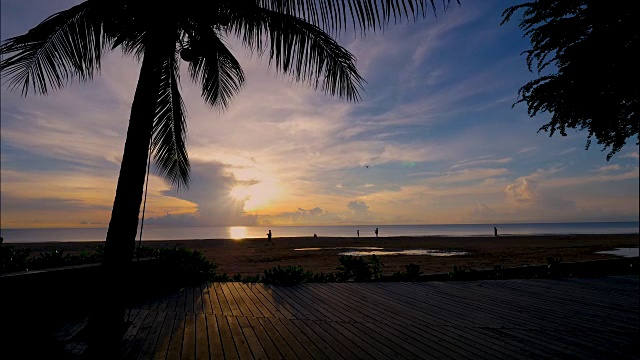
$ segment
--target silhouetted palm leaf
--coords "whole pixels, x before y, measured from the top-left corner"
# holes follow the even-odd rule
[[[188,187],[190,168],[189,158],[186,149],[186,115],[184,105],[179,90],[179,64],[175,56],[166,59],[161,70],[161,79],[159,89],[159,94],[153,128],[153,135],[151,146],[154,156],[155,163],[161,176],[178,188],[182,186]]]
[[[100,61],[105,42],[101,21],[95,14],[90,3],[86,2],[51,16],[25,34],[4,40],[0,47],[0,54],[14,54],[3,59],[0,65],[2,72],[8,76],[8,82],[11,89],[21,88],[22,94],[26,96],[31,87],[36,93],[47,94],[50,89],[58,89],[71,79],[77,78],[82,81],[91,80],[94,73],[100,69]]]

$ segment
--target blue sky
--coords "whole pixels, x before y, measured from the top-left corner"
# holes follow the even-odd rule
[[[638,148],[633,140],[609,162],[595,141],[590,150],[584,150],[587,133],[572,131],[565,138],[536,132],[550,118],[546,113],[530,119],[524,103],[516,105],[518,88],[533,78],[521,54],[529,45],[515,21],[500,27],[505,1],[468,1],[413,24],[401,24],[362,38],[347,33],[338,40],[356,56],[358,69],[366,81],[360,102],[352,103],[330,97],[276,74],[265,61],[244,51],[238,43],[229,38],[230,47],[245,69],[247,83],[225,112],[209,109],[187,75],[182,76],[182,92],[188,111],[188,149],[192,165],[192,183],[189,190],[174,191],[151,170],[146,225],[242,225],[263,224],[288,225],[401,224],[541,222],[570,221],[639,221]],[[70,83],[62,90],[45,96],[22,97],[3,84],[1,95],[1,228],[108,226],[139,64],[115,50],[104,58],[101,73],[90,83]],[[26,32],[50,14],[73,5],[74,1],[3,0],[1,4],[1,39]]]

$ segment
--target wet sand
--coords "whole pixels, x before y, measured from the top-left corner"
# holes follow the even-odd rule
[[[546,264],[547,256],[562,257],[562,262],[570,262],[614,258],[614,255],[596,254],[597,251],[611,250],[617,247],[638,247],[640,240],[640,234],[609,235],[504,236],[496,237],[363,237],[359,238],[341,237],[313,237],[273,238],[274,245],[267,245],[266,239],[253,239],[231,240],[225,239],[162,241],[145,241],[142,245],[157,248],[166,248],[178,246],[201,251],[209,259],[218,264],[218,273],[250,275],[261,274],[265,270],[276,266],[297,265],[314,272],[333,272],[338,265],[339,253],[350,250],[346,247],[378,247],[387,251],[415,249],[467,251],[467,255],[445,256],[413,255],[385,255],[381,257],[384,264],[383,273],[389,275],[403,269],[403,265],[414,263],[420,265],[425,274],[439,273],[451,271],[453,266],[466,267],[477,270],[492,269],[495,264],[509,267]],[[63,248],[65,253],[78,254],[82,251],[92,251],[104,242],[51,242],[49,243],[31,243],[9,244],[21,248],[31,248],[34,255],[57,248]],[[322,248],[314,251],[295,251],[299,248]]]

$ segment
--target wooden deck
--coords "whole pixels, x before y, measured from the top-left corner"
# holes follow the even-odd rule
[[[640,355],[637,343],[639,332],[639,276],[620,276],[588,279],[479,281],[465,282],[303,284],[291,287],[277,287],[260,284],[212,283],[159,298],[132,309],[129,317],[132,322],[122,341],[122,349],[127,359],[462,359],[528,359],[569,358],[592,359],[638,359]],[[68,352],[82,359],[83,345],[73,341],[73,334],[81,324],[67,326],[58,335],[65,341]]]

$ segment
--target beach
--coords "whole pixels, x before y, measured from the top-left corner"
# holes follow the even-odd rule
[[[200,251],[210,260],[218,264],[218,273],[250,275],[262,274],[264,270],[277,266],[297,265],[314,272],[333,272],[339,264],[338,259],[341,253],[354,250],[390,252],[408,250],[433,250],[467,252],[463,255],[443,256],[421,255],[381,255],[384,275],[390,275],[399,270],[404,270],[403,266],[412,263],[420,265],[422,271],[426,274],[449,272],[455,266],[477,270],[492,269],[496,264],[508,267],[539,265],[547,263],[547,257],[561,257],[563,262],[572,262],[613,258],[618,256],[595,253],[621,247],[639,247],[640,234],[620,234],[600,235],[561,235],[474,237],[301,237],[273,238],[273,245],[267,245],[267,238],[234,240],[224,239],[210,239],[159,241],[144,241],[142,245],[155,248],[170,248],[177,246]],[[4,243],[19,248],[31,248],[33,256],[38,256],[40,252],[61,249],[74,256],[85,250],[89,252],[105,242],[45,242],[41,243]],[[445,255],[439,251],[436,255]]]

